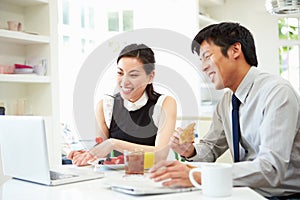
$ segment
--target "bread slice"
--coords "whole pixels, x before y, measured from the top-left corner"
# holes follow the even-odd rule
[[[195,125],[194,121],[193,123],[189,124],[183,131],[180,135],[179,140],[179,144],[188,143],[193,143],[194,141],[195,136],[194,135]]]

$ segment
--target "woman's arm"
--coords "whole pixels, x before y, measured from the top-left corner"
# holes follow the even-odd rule
[[[159,117],[158,130],[158,131],[155,144],[155,151],[162,153],[159,157],[156,153],[156,157],[160,160],[165,159],[168,155],[170,147],[169,144],[172,135],[175,129],[176,124],[177,110],[177,105],[175,100],[173,97],[167,96],[164,100],[162,104],[162,110]]]
[[[162,111],[159,117],[161,123],[159,123],[158,132],[156,137],[155,146],[143,145],[129,142],[113,138],[109,138],[102,143],[96,146],[86,153],[84,157],[80,158],[78,162],[75,162],[76,165],[86,165],[88,160],[94,160],[95,158],[99,158],[104,157],[108,154],[113,150],[116,150],[122,152],[125,150],[132,151],[136,149],[142,149],[146,152],[160,152],[160,154],[156,154],[156,156],[159,156],[159,159],[164,159],[168,155],[169,149],[168,143],[173,132],[175,128],[177,112],[177,107],[176,102],[173,98],[168,96],[165,99],[162,105]],[[102,133],[107,137],[109,136],[108,129],[105,122],[103,108],[103,100],[98,103],[96,114],[98,123]]]

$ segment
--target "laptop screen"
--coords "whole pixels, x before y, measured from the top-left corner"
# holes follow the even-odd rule
[[[43,117],[35,116],[0,116],[0,132],[1,134],[0,139],[2,158],[3,171],[4,175],[10,176],[16,178],[37,182],[43,183],[49,179],[49,165],[45,130],[44,121]]]

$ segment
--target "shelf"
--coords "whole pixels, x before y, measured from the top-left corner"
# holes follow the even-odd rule
[[[0,83],[4,82],[21,83],[50,83],[51,81],[49,76],[39,76],[35,74],[0,74]]]
[[[41,4],[45,4],[49,3],[49,0],[0,0],[0,2],[4,2],[9,3],[14,5],[23,6],[23,7],[37,5]]]
[[[13,31],[2,29],[0,29],[0,42],[10,43],[23,44],[46,44],[50,43],[50,39],[48,36],[36,35],[23,32]]]

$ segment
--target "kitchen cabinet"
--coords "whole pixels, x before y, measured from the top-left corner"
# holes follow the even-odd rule
[[[38,75],[34,73],[26,74],[0,74],[0,102],[4,103],[7,115],[13,115],[20,114],[20,102],[23,103],[21,114],[28,115],[34,115],[45,116],[46,122],[47,137],[50,159],[50,163],[58,163],[60,158],[58,153],[59,151],[55,144],[59,136],[59,113],[58,80],[58,36],[57,1],[55,0],[0,0],[0,65],[13,65],[17,63],[32,65],[37,64],[44,60],[47,64],[46,66],[47,70],[45,75]],[[22,30],[18,31],[8,30],[8,25],[7,21],[16,21],[22,24]]]

